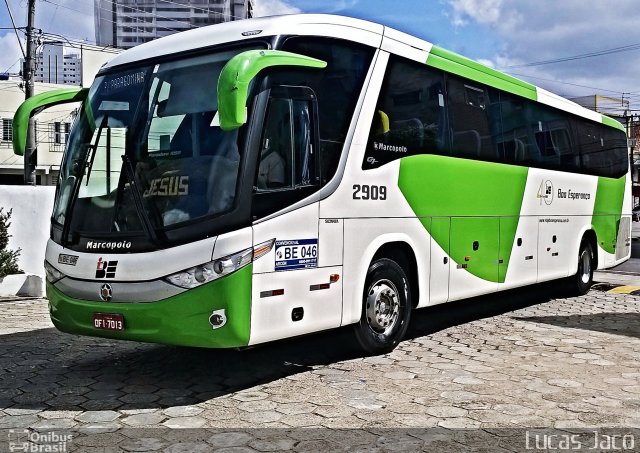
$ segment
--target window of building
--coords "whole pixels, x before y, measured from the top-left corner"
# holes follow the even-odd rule
[[[2,121],[2,141],[9,142],[13,141],[12,140],[12,119],[3,118]]]
[[[61,122],[53,122],[53,138],[52,142],[57,145],[63,145],[67,143],[69,137],[70,129],[70,123],[66,122],[65,123]]]

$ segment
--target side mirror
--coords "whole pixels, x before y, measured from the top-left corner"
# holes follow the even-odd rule
[[[31,97],[23,102],[17,110],[13,118],[12,126],[13,140],[13,149],[15,154],[20,156],[24,155],[26,145],[29,121],[32,116],[47,108],[52,106],[66,103],[81,102],[86,99],[89,89],[87,88],[70,88],[48,91]]]
[[[230,131],[238,128],[247,122],[246,107],[249,84],[260,71],[268,67],[279,66],[299,66],[313,68],[323,68],[327,66],[327,62],[303,55],[277,50],[251,50],[240,53],[229,60],[223,68],[219,76],[217,88],[219,117],[221,130]]]

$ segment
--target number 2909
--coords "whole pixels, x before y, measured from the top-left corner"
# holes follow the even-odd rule
[[[353,200],[386,200],[387,196],[387,190],[386,186],[368,185],[353,184]]]

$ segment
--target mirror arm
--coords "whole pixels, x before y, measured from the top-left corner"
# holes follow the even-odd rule
[[[247,122],[246,106],[249,86],[254,77],[265,68],[277,66],[298,66],[312,68],[326,68],[327,62],[299,54],[277,50],[251,50],[240,53],[229,60],[223,68],[220,74],[217,87],[219,116],[221,130],[230,131],[238,128]]]
[[[13,149],[15,154],[20,156],[24,155],[26,145],[29,122],[30,118],[41,111],[52,106],[66,103],[81,102],[86,99],[89,89],[87,88],[70,88],[48,91],[31,97],[23,102],[17,110],[13,118],[12,125],[12,135]]]

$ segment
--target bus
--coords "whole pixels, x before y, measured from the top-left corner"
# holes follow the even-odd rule
[[[24,153],[29,117],[48,106],[81,101],[61,165],[46,252],[46,287],[52,321],[59,330],[73,334],[195,347],[237,348],[349,325],[366,353],[384,353],[401,342],[414,309],[561,278],[579,295],[590,290],[594,270],[616,266],[630,257],[631,198],[627,138],[622,124],[549,92],[394,29],[355,18],[305,14],[245,20],[204,27],[165,37],[124,51],[102,67],[90,88],[47,92],[29,99],[17,110],[13,124],[14,151]]]

